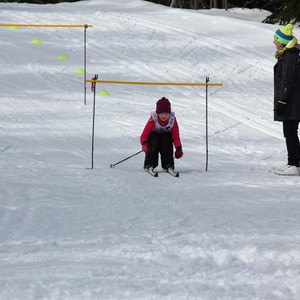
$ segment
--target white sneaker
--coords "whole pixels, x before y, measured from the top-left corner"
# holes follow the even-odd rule
[[[276,170],[275,173],[275,174],[279,175],[292,176],[299,176],[300,174],[300,172],[299,167],[288,165],[284,167]]]
[[[275,170],[278,171],[283,171],[289,166],[287,165],[288,164],[284,165],[281,167]]]

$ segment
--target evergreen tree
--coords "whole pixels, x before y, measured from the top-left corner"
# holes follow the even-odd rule
[[[298,0],[271,0],[267,1],[264,1],[267,3],[262,7],[269,10],[273,12],[264,22],[269,23],[278,23],[282,25],[285,24],[290,23],[295,24],[300,22],[300,1]]]

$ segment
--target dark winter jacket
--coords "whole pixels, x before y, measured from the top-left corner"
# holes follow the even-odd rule
[[[274,121],[299,120],[300,122],[300,45],[296,45],[296,46],[292,48],[287,50],[283,55],[279,57],[277,62],[274,67]],[[278,101],[282,101],[287,102],[287,106],[284,115],[280,116],[277,115],[276,108]]]

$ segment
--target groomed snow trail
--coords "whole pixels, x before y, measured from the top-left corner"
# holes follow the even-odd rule
[[[223,82],[223,88],[209,88],[209,171],[205,172],[205,92],[203,88],[152,86],[97,85],[98,91],[105,89],[112,95],[107,97],[97,95],[94,160],[94,170],[91,167],[92,94],[88,85],[87,105],[83,105],[83,75],[74,72],[83,65],[83,30],[24,28],[17,30],[1,27],[0,123],[0,299],[180,299],[221,300],[244,299],[297,300],[300,296],[299,178],[280,177],[273,174],[274,167],[284,164],[286,157],[280,124],[272,122],[272,69],[274,64],[272,38],[276,26],[222,16],[216,17],[207,12],[172,9],[140,0],[129,0],[123,3],[105,0],[92,0],[54,5],[37,5],[0,3],[1,23],[48,23],[93,24],[87,34],[88,58],[87,77],[92,78],[96,74],[103,79],[150,81],[204,81],[208,75],[211,82]],[[143,171],[143,153],[113,168],[108,167],[140,150],[139,136],[157,100],[163,96],[170,98],[180,126],[184,157],[175,163],[180,179],[161,173],[154,179]],[[64,62],[55,58],[63,53],[70,58]],[[35,38],[42,38],[43,44],[37,45],[30,43]]]

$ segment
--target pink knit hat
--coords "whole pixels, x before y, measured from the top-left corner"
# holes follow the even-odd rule
[[[157,114],[164,113],[171,113],[171,105],[168,99],[164,97],[163,97],[157,101],[156,104],[156,112]]]

